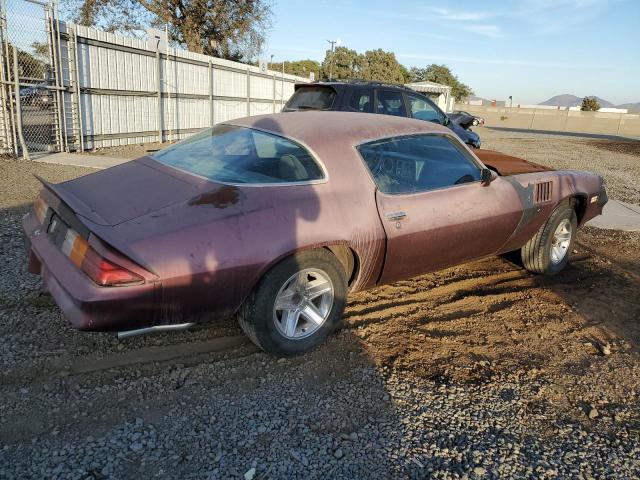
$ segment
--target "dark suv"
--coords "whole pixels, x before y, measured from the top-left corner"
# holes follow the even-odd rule
[[[437,123],[446,126],[454,132],[467,144],[475,148],[480,148],[480,139],[477,133],[465,129],[452,120],[438,107],[428,97],[405,86],[375,82],[352,81],[348,82],[320,82],[296,84],[294,93],[281,111],[322,110],[349,111],[404,116]]]

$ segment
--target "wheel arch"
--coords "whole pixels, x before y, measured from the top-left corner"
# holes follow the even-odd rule
[[[582,220],[584,217],[587,209],[588,203],[588,195],[581,193],[577,193],[565,199],[567,201],[576,214],[578,226],[582,226]]]
[[[262,268],[255,277],[254,281],[243,297],[243,303],[250,292],[254,290],[256,286],[264,276],[268,272],[282,261],[298,253],[316,250],[326,250],[332,253],[338,260],[344,269],[348,287],[350,287],[358,278],[360,267],[360,260],[358,255],[347,243],[335,243],[331,244],[322,244],[291,250],[278,256]]]

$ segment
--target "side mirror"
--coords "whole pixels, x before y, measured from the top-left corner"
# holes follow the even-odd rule
[[[491,182],[497,178],[497,174],[490,169],[484,167],[481,171],[480,178],[482,187],[483,186],[488,186],[492,183]]]
[[[448,126],[451,122],[450,118],[446,115],[444,115],[443,118],[442,125],[444,126]]]

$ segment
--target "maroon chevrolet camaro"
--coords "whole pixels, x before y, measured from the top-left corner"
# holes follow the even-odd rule
[[[601,212],[607,198],[601,177],[585,172],[551,169],[496,152],[468,149],[450,130],[425,121],[371,114],[312,111],[258,116],[225,122],[148,156],[57,185],[46,182],[33,210],[23,220],[29,251],[29,271],[43,275],[44,284],[74,327],[82,330],[117,331],[124,335],[188,327],[194,311],[203,310],[219,316],[236,314],[244,331],[261,348],[281,356],[304,352],[323,341],[340,323],[348,291],[358,291],[491,255],[520,250],[524,268],[536,273],[554,274],[567,264],[577,228]]]

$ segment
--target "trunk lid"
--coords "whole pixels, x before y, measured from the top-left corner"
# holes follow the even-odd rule
[[[72,180],[58,184],[52,184],[41,179],[43,185],[57,196],[79,216],[85,218],[98,225],[113,226],[136,218],[177,203],[186,201],[211,189],[211,182],[171,169],[148,158],[142,158]]]

